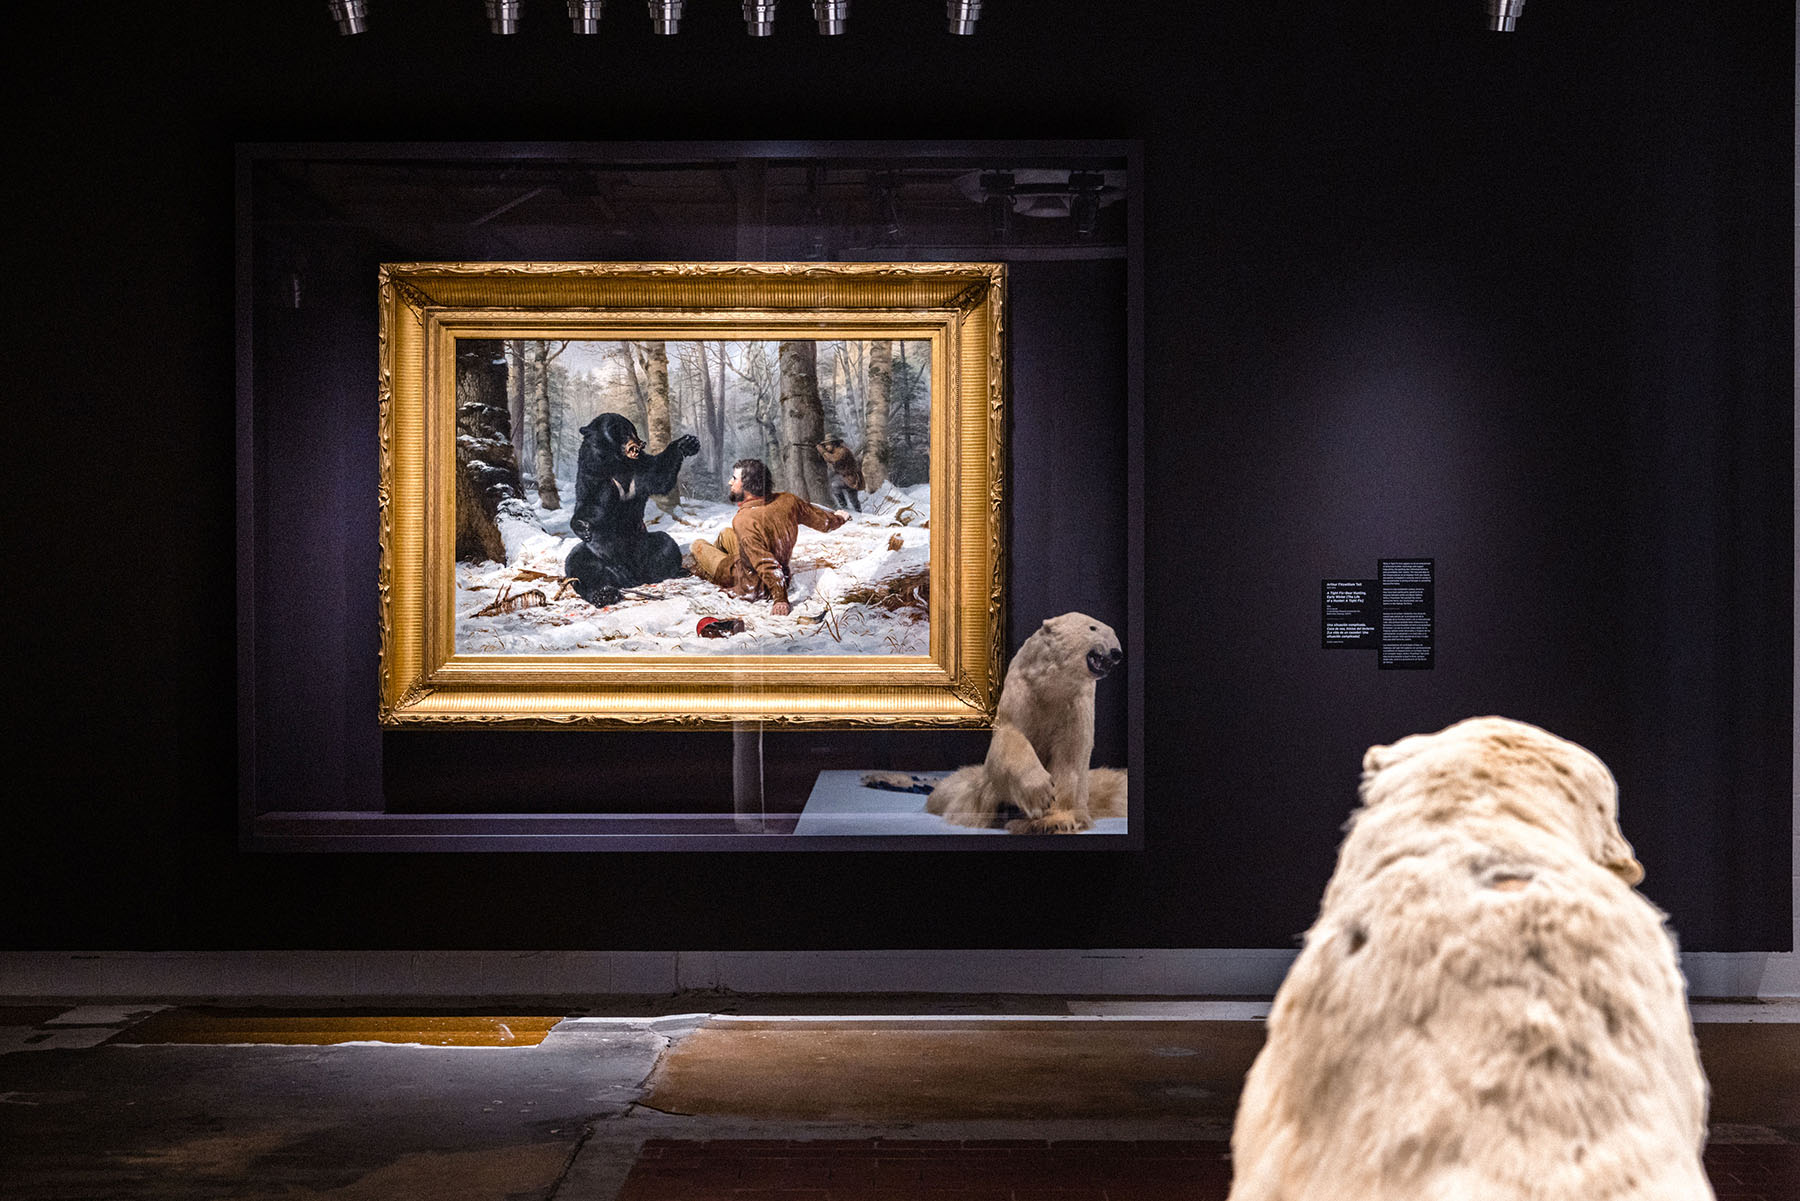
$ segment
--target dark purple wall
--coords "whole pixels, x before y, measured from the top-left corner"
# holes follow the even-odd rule
[[[599,39],[571,39],[550,3],[510,42],[486,35],[478,7],[383,0],[365,38],[337,39],[319,2],[83,12],[60,32],[13,40],[13,101],[10,445],[21,464],[11,599],[15,716],[1,945],[17,948],[1283,946],[1312,919],[1365,746],[1484,711],[1531,719],[1593,747],[1621,779],[1624,823],[1689,950],[1786,949],[1789,935],[1793,529],[1792,189],[1793,16],[1679,3],[1533,3],[1512,37],[1485,34],[1478,2],[1147,7],[996,2],[973,40],[947,39],[929,5],[865,5],[844,40],[816,39],[795,5],[766,45],[743,38],[734,5],[693,6],[682,36],[659,43],[623,5]],[[1140,138],[1144,216],[1146,848],[1121,855],[256,855],[236,849],[233,407],[233,143],[242,140],[977,138]],[[371,522],[350,491],[369,479],[365,384],[307,355],[257,365],[340,406],[355,432],[303,452],[328,488],[259,510],[260,546],[297,549],[309,594],[257,629],[269,653],[295,656],[283,690],[257,703],[307,787],[308,746],[336,745],[353,780],[382,776],[362,715],[331,700],[364,691],[373,629],[361,611],[370,545],[341,533]],[[1368,654],[1318,650],[1318,584],[1387,555],[1434,556],[1440,641],[1435,671],[1378,673]],[[373,328],[344,312],[316,331],[373,359]]]

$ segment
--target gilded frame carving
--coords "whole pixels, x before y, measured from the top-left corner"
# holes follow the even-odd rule
[[[823,727],[981,727],[992,722],[1003,667],[1005,579],[1005,267],[986,263],[384,263],[380,273],[380,624],[379,721],[385,727],[462,726],[695,729],[742,723]],[[596,656],[458,655],[453,647],[455,338],[792,337],[797,330],[812,337],[925,336],[933,343],[932,510],[929,653],[911,656]]]

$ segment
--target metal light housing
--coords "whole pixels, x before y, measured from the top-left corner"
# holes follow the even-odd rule
[[[1069,177],[1070,201],[1070,215],[1075,227],[1076,237],[1084,239],[1092,237],[1097,230],[1102,193],[1106,183],[1104,175],[1098,172],[1072,172]]]
[[[1490,31],[1513,32],[1524,5],[1524,0],[1487,0]]]
[[[969,36],[974,34],[981,14],[982,0],[946,0],[947,27],[949,32],[956,35]]]
[[[742,10],[747,32],[751,37],[765,37],[773,34],[776,9],[776,0],[743,0]]]
[[[604,8],[604,0],[567,0],[567,10],[573,32],[578,35],[597,35]]]
[[[346,36],[365,32],[366,28],[367,6],[364,0],[329,0],[330,13],[339,33]]]
[[[522,0],[484,0],[491,33],[510,35],[516,33]]]
[[[649,0],[649,13],[654,33],[667,36],[678,34],[684,6],[683,0]]]
[[[813,13],[820,35],[834,36],[843,34],[846,28],[850,5],[848,0],[813,0]]]

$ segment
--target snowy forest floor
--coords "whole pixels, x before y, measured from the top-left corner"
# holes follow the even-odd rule
[[[557,599],[566,555],[578,544],[567,525],[573,507],[534,510],[535,522],[503,514],[499,522],[508,562],[456,563],[455,648],[461,654],[925,655],[928,651],[928,616],[921,589],[904,586],[928,572],[930,560],[930,487],[925,483],[905,490],[887,486],[863,497],[861,513],[830,534],[802,527],[791,561],[790,615],[773,617],[769,602],[739,598],[706,580],[692,575],[633,588],[620,603],[599,609],[567,590]],[[698,537],[714,541],[736,513],[736,505],[683,498],[675,517],[650,504],[648,529],[668,533],[687,555]],[[695,627],[704,617],[737,617],[745,621],[746,631],[724,638],[701,638]],[[527,597],[513,611],[477,616],[499,599],[504,589],[510,598]]]

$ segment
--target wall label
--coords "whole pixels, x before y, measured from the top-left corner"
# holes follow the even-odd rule
[[[1371,580],[1335,578],[1321,580],[1321,625],[1323,649],[1379,650],[1379,669],[1430,670],[1435,661],[1435,572],[1433,559],[1397,558],[1378,561],[1378,578]]]
[[[1379,634],[1379,617],[1375,606],[1376,580],[1322,580],[1322,644],[1324,649],[1377,649]]]
[[[1434,666],[1435,645],[1434,559],[1382,559],[1379,563],[1379,579],[1381,593],[1379,667],[1383,669],[1429,670]]]

